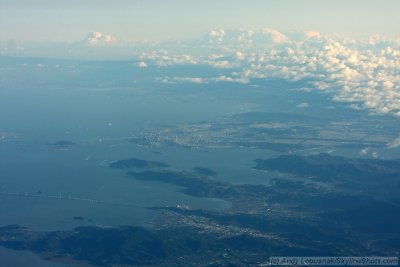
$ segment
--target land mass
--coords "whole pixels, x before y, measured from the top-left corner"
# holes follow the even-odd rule
[[[272,179],[268,185],[233,184],[213,179],[206,175],[185,171],[159,170],[128,171],[128,177],[144,181],[154,181],[181,186],[181,192],[194,197],[218,198],[232,203],[232,207],[224,211],[196,209],[186,205],[151,207],[160,213],[150,228],[125,226],[115,227],[81,227],[68,231],[38,232],[19,226],[8,226],[0,227],[0,246],[18,250],[30,250],[49,260],[73,260],[100,266],[130,265],[155,266],[258,266],[268,263],[270,256],[357,256],[362,255],[399,256],[400,233],[398,225],[400,218],[400,200],[390,194],[376,194],[376,189],[397,190],[391,188],[398,166],[395,161],[365,160],[336,157],[323,154],[314,156],[291,156],[275,158],[278,166],[286,166],[280,160],[286,163],[297,162],[302,163],[288,166],[290,173],[304,176],[302,180],[284,176]],[[317,177],[335,175],[329,179],[309,179],[310,173],[306,171],[308,164],[318,170],[311,174]],[[257,169],[266,170],[264,163],[272,164],[270,160],[258,161]],[[359,171],[367,175],[362,179],[355,177]],[[288,173],[287,169],[279,168],[282,174]],[[358,185],[351,184],[348,180],[356,180]]]
[[[400,160],[359,159],[350,159],[338,156],[332,156],[322,152],[321,154],[308,156],[290,155],[285,155],[275,158],[263,160],[261,159],[257,159],[255,169],[264,170],[283,172],[305,177],[312,177],[321,180],[347,179],[353,177],[363,177],[363,179],[375,178],[384,179],[395,177],[400,177]]]

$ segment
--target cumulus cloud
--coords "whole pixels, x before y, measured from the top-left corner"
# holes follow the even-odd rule
[[[225,81],[247,83],[255,79],[282,79],[290,81],[298,81],[303,80],[309,83],[309,88],[313,88],[330,94],[335,101],[349,102],[350,107],[369,110],[373,113],[389,113],[400,116],[400,39],[389,39],[378,36],[372,37],[365,40],[355,40],[335,35],[324,35],[316,31],[290,32],[283,33],[273,29],[256,29],[254,30],[211,30],[202,41],[193,46],[193,50],[206,48],[209,53],[199,55],[194,53],[176,54],[163,50],[142,54],[141,59],[154,61],[157,66],[162,67],[180,64],[199,65],[207,65],[217,69],[232,70],[231,74],[219,75],[217,70],[214,78],[207,78],[208,82]]]
[[[147,63],[146,63],[143,61],[140,62],[136,65],[140,68],[147,68],[148,67]]]
[[[167,51],[162,49],[163,50],[158,50],[150,52],[146,52],[142,53],[139,57],[140,60],[147,61],[152,61],[159,67],[165,67],[175,65],[196,65],[200,63],[199,61],[200,60],[195,57],[189,54],[177,55],[179,54],[173,54]]]
[[[110,45],[116,43],[117,39],[113,36],[104,34],[100,32],[96,31],[89,33],[86,38],[86,44],[90,46],[95,46]]]
[[[243,77],[233,77],[222,75],[221,75],[217,77],[212,79],[213,81],[220,82],[230,82],[243,83],[247,83],[250,81],[247,78]]]
[[[183,83],[187,83],[204,84],[209,82],[209,80],[208,79],[199,77],[157,77],[156,80],[162,83],[169,84]]]
[[[360,150],[359,155],[365,156],[366,154],[367,156],[370,151],[370,148],[368,147],[365,148]]]
[[[321,36],[320,32],[316,31],[306,31],[305,34],[308,38],[320,38]]]
[[[235,56],[238,60],[244,60],[245,58],[245,54],[244,53],[240,51],[236,51]]]
[[[223,38],[225,35],[225,31],[223,30],[211,30],[208,35],[211,37],[216,38],[214,37],[219,38]]]
[[[184,83],[205,84],[212,82],[224,82],[245,83],[249,83],[247,82],[249,81],[242,77],[234,77],[222,75],[220,75],[220,76],[208,78],[196,77],[167,77],[169,76],[163,77],[157,77],[156,80],[162,83],[169,84]]]
[[[280,44],[283,43],[288,43],[289,41],[288,37],[282,33],[274,29],[270,29],[268,28],[262,30],[263,36],[271,38],[271,39],[273,42],[274,43]]]
[[[305,102],[303,102],[295,106],[298,108],[308,108],[309,107],[309,103]]]

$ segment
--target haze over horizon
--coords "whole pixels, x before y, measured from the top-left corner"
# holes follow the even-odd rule
[[[253,0],[244,2],[236,0],[207,1],[185,1],[181,0],[165,1],[115,1],[111,2],[107,1],[52,1],[46,0],[34,1],[16,0],[18,1],[2,0],[0,4],[0,41],[13,40],[20,42],[72,42],[80,40],[87,32],[98,31],[115,36],[122,40],[135,41],[156,41],[192,39],[212,29],[236,29],[273,28],[280,31],[301,30],[315,30],[327,34],[337,34],[359,38],[378,34],[392,38],[400,36],[400,19],[398,15],[400,8],[400,2],[395,0],[375,1],[371,0],[337,1],[324,1],[310,0],[300,1],[280,0],[267,1]]]
[[[336,101],[350,103],[351,109],[367,109],[373,114],[391,114],[400,117],[400,44],[400,40],[378,36],[374,36],[361,40],[357,40],[334,34],[323,34],[317,31],[291,31],[283,32],[269,28],[247,30],[243,29],[235,30],[213,29],[193,40],[155,43],[131,43],[109,34],[100,32],[92,32],[78,42],[30,46],[12,42],[0,44],[0,55],[62,59],[117,60],[132,61],[132,65],[144,69],[167,69],[174,66],[189,67],[201,66],[210,68],[210,72],[194,75],[185,75],[181,73],[154,77],[156,83],[183,83],[206,84],[223,82],[251,84],[258,80],[267,80],[280,79],[291,82],[304,81],[303,91],[315,90],[327,93]],[[51,68],[51,64],[43,62],[36,66]],[[25,61],[21,65],[28,65]]]

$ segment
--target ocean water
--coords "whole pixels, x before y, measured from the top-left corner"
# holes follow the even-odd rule
[[[225,93],[227,88],[216,90],[192,88],[158,87],[150,82],[131,87],[83,86],[80,82],[75,87],[62,80],[55,84],[47,81],[54,78],[41,73],[42,80],[33,80],[30,85],[18,81],[10,82],[13,87],[3,86],[0,91],[1,101],[0,129],[17,137],[1,140],[0,145],[0,184],[1,188],[0,203],[0,225],[17,224],[40,230],[52,230],[69,229],[81,225],[135,225],[148,226],[158,214],[147,207],[185,204],[197,208],[221,210],[229,208],[231,204],[221,200],[190,197],[179,192],[179,187],[153,182],[137,181],[127,176],[123,170],[114,170],[107,167],[110,162],[133,157],[150,160],[157,160],[169,163],[171,170],[190,170],[197,165],[214,169],[220,174],[214,178],[235,183],[248,183],[267,184],[269,177],[265,173],[252,170],[254,158],[274,156],[272,151],[248,149],[190,149],[175,147],[140,147],[128,141],[131,136],[143,132],[152,125],[166,125],[175,126],[179,124],[203,121],[217,121],[229,115],[246,111],[249,106],[247,92],[243,95],[244,99]],[[49,144],[60,140],[69,140],[75,143],[68,150],[55,150]],[[232,90],[232,94],[239,94],[237,88]],[[85,220],[73,220],[80,215]]]
[[[2,267],[23,267],[27,266],[34,267],[78,267],[77,265],[70,263],[58,263],[47,261],[42,259],[37,255],[32,252],[24,251],[17,251],[1,247],[0,248],[0,256],[1,260],[0,265]]]
[[[166,161],[171,167],[180,170],[184,165],[178,165],[182,158],[187,158],[183,151],[164,151],[159,154],[154,153],[154,149],[138,147],[128,141],[131,135],[142,131],[148,121],[155,123],[177,123],[188,119],[187,114],[178,117],[175,102],[163,107],[164,101],[156,96],[145,101],[141,98],[113,96],[101,93],[97,94],[89,90],[78,90],[72,92],[65,90],[43,92],[39,91],[2,92],[2,130],[18,134],[18,141],[3,141],[0,146],[1,182],[2,189],[0,225],[18,224],[43,230],[71,228],[81,224],[112,225],[146,225],[156,214],[146,207],[175,205],[184,203],[194,207],[210,207],[216,209],[226,209],[230,204],[220,200],[193,198],[177,192],[180,188],[154,182],[137,181],[125,175],[125,171],[108,169],[109,162],[132,157]],[[49,144],[59,140],[70,140],[76,143],[67,150],[54,150]],[[71,198],[90,199],[106,202],[97,204],[89,201],[71,200]],[[208,115],[202,116],[193,112],[196,119],[208,119]],[[199,162],[194,162],[192,167],[201,164],[205,157],[200,155]],[[41,191],[41,197],[30,197],[23,194],[36,194]],[[76,216],[86,217],[85,221],[72,220]],[[4,194],[18,192],[19,196]],[[159,114],[155,114],[154,108],[158,110]]]

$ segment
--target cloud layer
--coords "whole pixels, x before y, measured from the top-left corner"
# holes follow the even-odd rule
[[[164,77],[159,81],[188,82],[201,83],[225,81],[246,83],[259,79],[283,79],[291,81],[308,80],[309,89],[321,90],[333,95],[333,100],[351,102],[353,108],[367,108],[373,113],[390,113],[400,116],[400,41],[387,39],[377,36],[361,41],[354,40],[335,35],[323,35],[315,31],[293,32],[282,33],[273,29],[260,29],[256,30],[212,30],[200,41],[192,45],[193,51],[207,51],[195,57],[196,52],[179,54],[163,50],[142,54],[139,59],[145,62],[151,62],[160,67],[176,65],[206,65],[219,69],[231,70],[230,75],[217,75],[213,78],[197,77],[176,77],[172,78]]]

